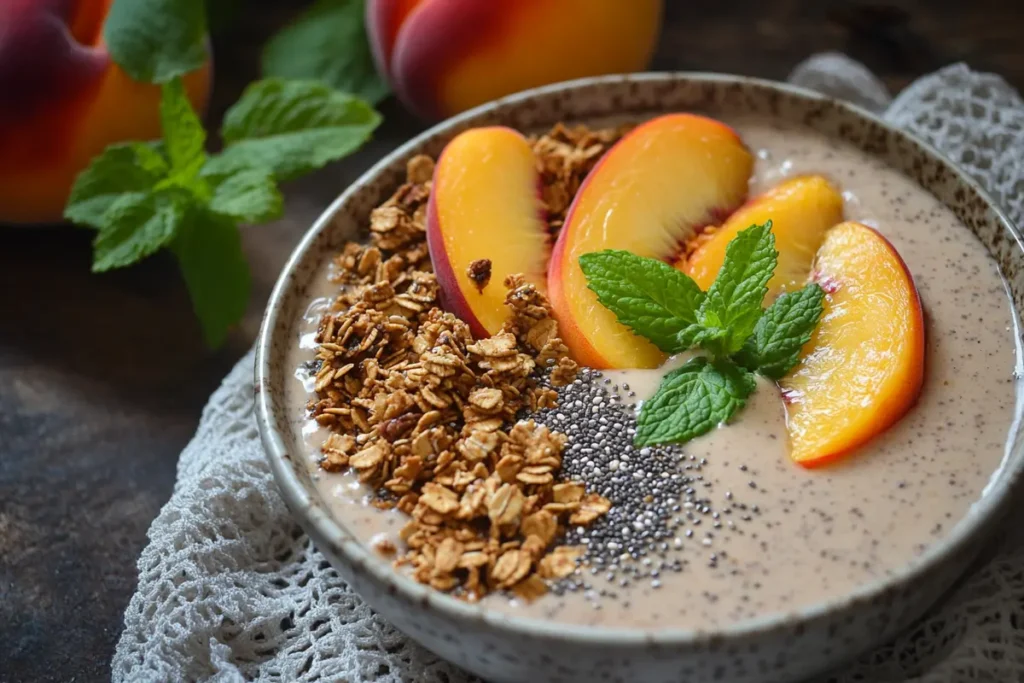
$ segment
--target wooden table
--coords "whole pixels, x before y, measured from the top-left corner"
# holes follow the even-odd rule
[[[89,233],[64,226],[3,230],[0,251],[0,681],[88,681],[109,679],[109,662],[136,579],[136,563],[149,524],[171,492],[178,454],[191,436],[206,398],[253,341],[268,292],[294,243],[324,206],[374,161],[422,128],[390,101],[382,107],[386,122],[374,142],[356,155],[287,188],[287,219],[245,231],[245,244],[254,275],[254,290],[246,319],[222,350],[212,353],[203,348],[184,288],[171,259],[157,256],[138,267],[102,276],[90,275]],[[732,72],[781,79],[808,53],[825,50],[845,51],[878,72],[890,88],[898,89],[917,76],[957,59],[999,73],[1024,90],[1024,49],[1020,38],[1024,5],[1004,0],[928,0],[882,3],[763,0],[706,3],[669,0],[666,25],[655,68]],[[257,71],[259,45],[290,13],[281,2],[250,3],[237,22],[214,36],[218,80],[211,119],[215,121]]]

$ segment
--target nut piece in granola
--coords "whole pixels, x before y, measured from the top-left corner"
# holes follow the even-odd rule
[[[490,282],[492,264],[490,259],[478,259],[471,261],[467,269],[467,275],[476,287],[478,292],[482,294],[484,290]]]

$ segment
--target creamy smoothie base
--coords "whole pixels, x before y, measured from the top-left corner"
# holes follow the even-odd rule
[[[587,546],[586,565],[538,600],[527,602],[496,593],[483,599],[487,607],[515,615],[597,626],[707,629],[772,613],[789,612],[834,598],[899,571],[952,528],[980,497],[1003,459],[1017,394],[1014,313],[998,270],[982,246],[944,205],[910,180],[863,152],[808,130],[763,120],[727,119],[757,156],[751,196],[793,175],[822,174],[843,191],[846,218],[875,227],[896,247],[912,273],[924,305],[927,336],[924,388],[916,405],[894,426],[849,457],[822,469],[806,470],[788,458],[784,406],[776,385],[762,380],[744,410],[728,425],[683,445],[640,454],[619,446],[632,440],[615,425],[630,429],[635,402],[651,394],[664,371],[584,371],[576,382],[560,390],[559,407],[532,417],[571,438],[563,456],[563,469],[583,481],[613,501],[613,510],[590,529],[569,530],[569,538]],[[317,320],[337,291],[325,272],[310,293],[314,300],[302,324],[291,362],[298,378],[287,388],[318,490],[339,522],[368,545],[387,539],[399,545],[398,532],[407,520],[403,512],[378,510],[370,504],[371,492],[351,474],[319,471],[320,447],[328,433],[307,418],[306,406],[313,390],[304,365],[312,358]],[[653,514],[623,529],[615,510],[634,510],[619,497],[636,498],[641,508],[651,486],[659,491],[647,500]],[[678,499],[675,506],[658,504],[667,494]]]

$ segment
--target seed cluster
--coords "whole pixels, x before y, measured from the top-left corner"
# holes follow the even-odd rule
[[[739,527],[761,511],[757,506],[744,505],[732,491],[718,492],[704,472],[707,462],[675,446],[636,447],[632,444],[636,432],[630,387],[617,385],[597,370],[582,369],[574,381],[559,390],[557,407],[539,411],[533,419],[569,436],[563,454],[563,469],[568,477],[586,482],[589,488],[613,502],[608,514],[589,527],[570,527],[565,543],[585,547],[581,565],[585,568],[555,587],[555,591],[587,591],[591,588],[586,576],[601,574],[624,589],[636,580],[649,581],[652,588],[659,588],[662,573],[684,571],[688,563],[702,560],[715,569],[727,556],[719,540],[727,534],[742,533]]]

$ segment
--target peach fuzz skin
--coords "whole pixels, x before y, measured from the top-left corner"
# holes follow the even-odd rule
[[[827,293],[823,315],[813,336],[803,350],[801,361],[780,383],[786,405],[792,460],[809,469],[829,464],[849,454],[896,423],[915,403],[923,385],[925,358],[925,328],[921,301],[909,269],[892,244],[873,228],[854,222],[845,222],[830,229],[818,254],[813,277]]]
[[[134,81],[114,63],[102,45],[102,23],[113,0],[9,0],[0,6],[0,91],[4,95],[0,110],[0,222],[35,223],[59,221],[76,175],[110,144],[131,140],[148,140],[160,137],[159,109],[160,87]],[[211,68],[209,64],[184,78],[187,93],[197,110],[204,110],[210,90]]]
[[[651,59],[660,28],[663,0],[368,0],[366,17],[368,34],[379,71],[386,76],[398,97],[411,109],[424,118],[439,119],[522,89],[585,76],[643,71]]]
[[[487,337],[500,331],[509,314],[505,303],[506,291],[504,281],[508,275],[522,274],[543,293],[551,241],[537,188],[539,183],[535,157],[529,144],[520,133],[507,127],[495,126],[470,129],[456,136],[443,150],[435,168],[427,213],[427,242],[439,287],[442,305],[467,323],[475,337]],[[469,265],[480,259],[490,260],[490,278],[482,289],[468,277]]]
[[[734,130],[719,121],[692,114],[672,114],[655,118],[633,129],[609,150],[589,174],[574,199],[554,249],[548,272],[548,293],[563,338],[577,363],[596,368],[655,368],[666,359],[663,352],[619,323],[610,311],[602,306],[589,288],[577,261],[582,254],[607,249],[620,249],[671,263],[681,247],[701,227],[719,222],[745,199],[754,159]]]

